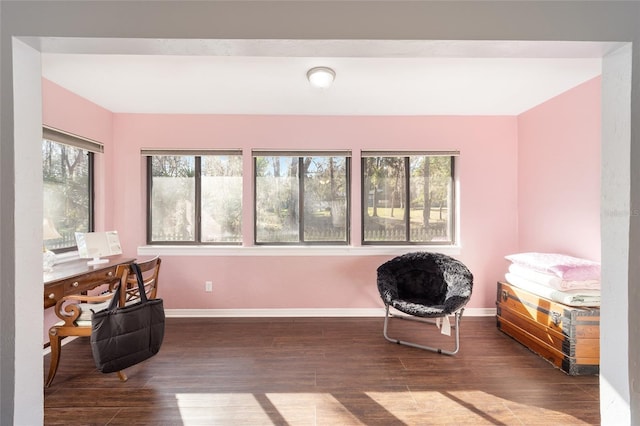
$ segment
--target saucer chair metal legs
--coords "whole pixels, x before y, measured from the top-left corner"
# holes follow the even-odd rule
[[[459,327],[464,308],[470,299],[473,285],[473,276],[469,270],[462,262],[441,253],[414,252],[398,256],[382,264],[377,270],[377,286],[386,309],[383,332],[385,339],[391,342],[448,355],[455,355],[460,349]],[[388,333],[389,318],[408,319],[425,323],[435,323],[438,319],[454,316],[455,347],[451,350],[414,343],[390,337]],[[396,315],[389,311],[391,307],[406,315]]]
[[[455,346],[452,351],[440,348],[432,347],[411,342],[401,340],[393,338],[388,335],[388,323],[390,318],[395,318],[405,320],[410,320],[432,324],[436,324],[435,320],[420,319],[420,318],[402,315],[393,315],[390,311],[389,305],[386,305],[386,311],[383,332],[385,339],[391,342],[416,348],[435,352],[448,355],[454,355],[459,351],[460,347],[459,330],[460,322],[464,309],[464,308],[454,314],[455,323],[451,327],[455,329]]]

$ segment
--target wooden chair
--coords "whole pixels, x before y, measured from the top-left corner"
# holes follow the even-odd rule
[[[141,271],[146,294],[148,299],[156,299],[158,278],[160,267],[161,259],[157,256],[144,262],[136,262],[138,265]],[[137,278],[130,270],[126,280],[125,292],[121,292],[120,306],[123,306],[137,302],[140,299]]]
[[[136,275],[132,274],[129,265],[118,265],[116,272],[118,280],[115,285],[110,288],[108,293],[97,295],[69,295],[62,298],[56,303],[55,313],[61,320],[49,329],[51,356],[49,371],[45,386],[49,387],[55,376],[59,365],[61,350],[61,342],[64,337],[72,336],[85,337],[91,336],[91,317],[93,312],[97,312],[106,308],[112,300],[113,294],[118,285],[127,290],[122,292],[118,305],[122,307],[137,302],[139,298]],[[157,284],[161,260],[158,256],[143,262],[137,262],[142,272],[145,289],[148,298],[156,298]],[[123,371],[118,371],[118,375],[121,381],[126,381],[127,378]]]

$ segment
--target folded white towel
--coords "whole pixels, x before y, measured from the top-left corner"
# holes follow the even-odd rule
[[[543,285],[562,291],[583,289],[598,290],[600,289],[600,280],[565,280],[554,274],[537,271],[522,265],[514,264],[509,265],[509,272]]]
[[[569,306],[588,307],[600,306],[600,290],[580,290],[562,291],[536,283],[532,281],[512,273],[507,273],[505,277],[508,283],[541,297]]]

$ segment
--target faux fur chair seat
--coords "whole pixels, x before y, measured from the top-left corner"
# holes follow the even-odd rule
[[[461,262],[449,256],[440,253],[414,252],[399,256],[384,263],[377,270],[377,286],[382,299],[385,304],[407,314],[421,317],[434,318],[452,314],[464,307],[471,297],[473,282],[473,276],[467,267]]]

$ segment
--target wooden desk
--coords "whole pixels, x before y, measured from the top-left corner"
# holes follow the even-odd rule
[[[116,269],[118,265],[132,263],[135,259],[119,256],[117,257],[109,258],[109,262],[96,265],[87,265],[87,259],[80,259],[56,265],[54,267],[52,271],[43,273],[44,290],[44,309],[52,307],[64,296],[72,294],[78,294],[96,287],[103,284],[110,284],[116,282]]]

